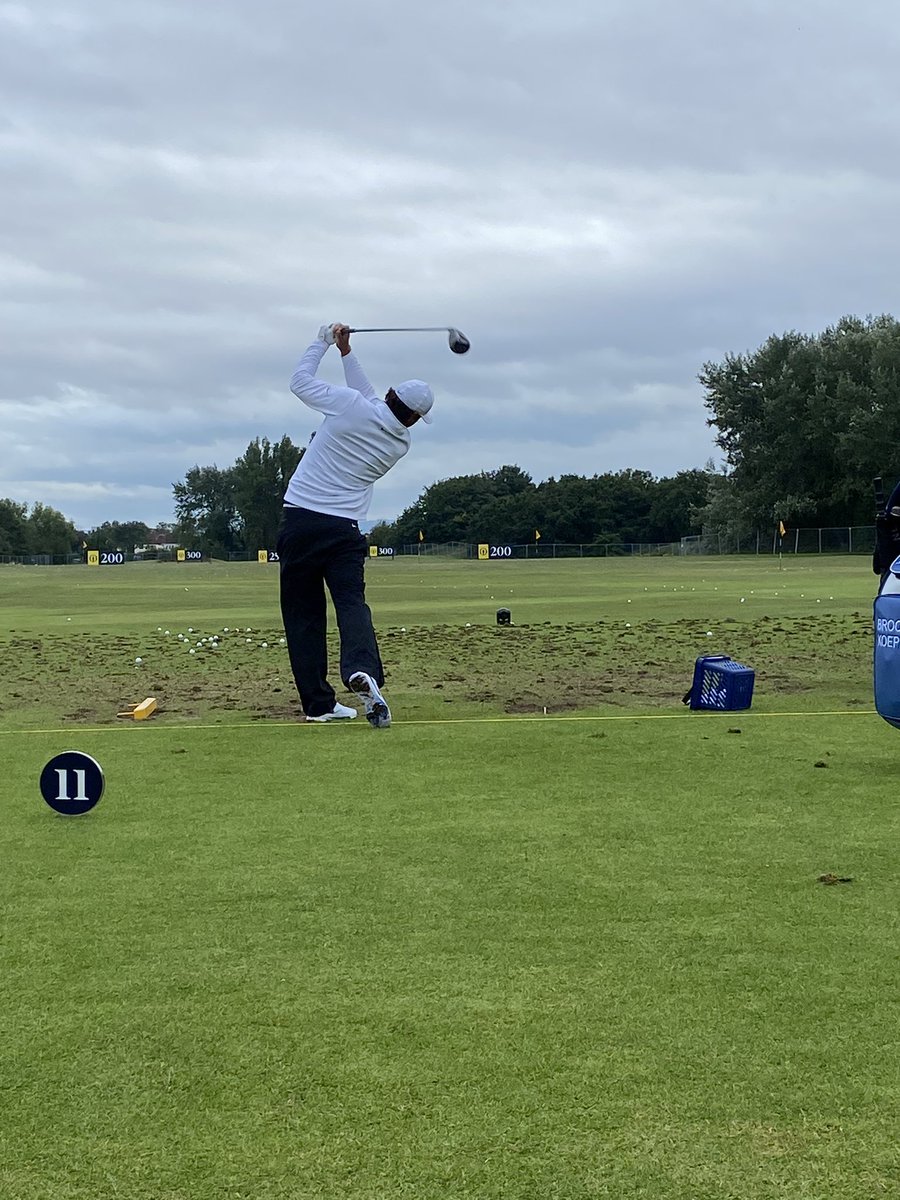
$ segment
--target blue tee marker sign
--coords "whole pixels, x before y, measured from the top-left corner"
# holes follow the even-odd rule
[[[58,813],[68,816],[80,815],[87,812],[97,804],[103,795],[105,781],[102,769],[97,761],[89,755],[76,751],[68,751],[57,755],[49,761],[43,769],[40,779],[40,790],[45,802]]]

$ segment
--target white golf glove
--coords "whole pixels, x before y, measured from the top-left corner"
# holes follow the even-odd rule
[[[317,339],[322,341],[328,346],[333,345],[335,341],[334,332],[335,324],[323,324],[318,331]]]

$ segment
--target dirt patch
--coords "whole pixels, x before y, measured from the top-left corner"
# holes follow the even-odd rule
[[[705,625],[691,619],[623,625],[621,621],[474,627],[443,625],[379,631],[391,696],[408,707],[425,702],[476,706],[499,713],[563,712],[597,706],[677,706],[690,682],[696,656],[722,652],[756,669],[756,695],[798,695],[822,686],[846,694],[848,704],[870,703],[871,667],[866,648],[872,634],[870,617],[854,614],[730,623],[709,639]],[[236,632],[195,630],[188,641],[154,631],[110,638],[89,633],[15,637],[0,644],[0,719],[13,716],[102,724],[113,723],[124,706],[153,694],[169,720],[193,720],[237,713],[260,719],[293,719],[300,712],[281,629],[267,628]],[[334,674],[338,659],[336,634],[329,638],[329,658]]]

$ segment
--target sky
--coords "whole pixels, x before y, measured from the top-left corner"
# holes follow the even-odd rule
[[[457,326],[473,343],[467,357],[454,356],[440,334],[360,334],[353,346],[379,393],[408,376],[427,379],[435,390],[434,424],[414,428],[412,451],[376,487],[370,518],[393,519],[435,480],[516,464],[535,479],[639,468],[660,477],[719,461],[697,377],[704,362],[753,348],[788,328],[817,333],[846,314],[897,313],[900,282],[900,9],[893,0],[643,0],[349,1],[338,5],[236,0],[0,0],[0,497],[52,505],[85,530],[107,520],[172,521],[172,486],[194,465],[230,466],[253,438],[307,440],[320,420],[288,392],[293,366],[321,323]],[[320,374],[342,381],[338,352],[330,350]]]

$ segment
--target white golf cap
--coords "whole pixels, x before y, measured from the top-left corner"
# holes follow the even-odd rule
[[[403,403],[412,411],[416,413],[427,423],[431,423],[433,419],[429,414],[434,402],[434,397],[431,387],[426,383],[420,380],[412,379],[403,382],[395,386],[393,390]]]

